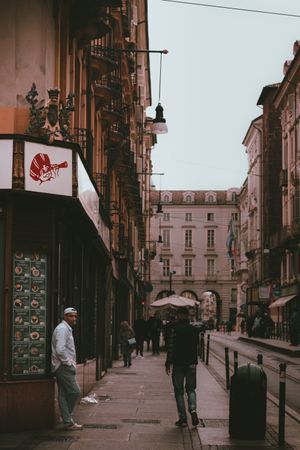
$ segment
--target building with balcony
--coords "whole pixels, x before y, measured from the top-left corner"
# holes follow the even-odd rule
[[[225,191],[153,191],[151,195],[153,214],[151,221],[151,238],[156,244],[156,255],[151,264],[151,281],[153,285],[153,290],[150,295],[151,302],[168,295],[172,291],[181,296],[192,298],[200,302],[200,309],[198,313],[198,318],[213,319],[216,325],[223,321],[231,320],[234,324],[237,310],[237,288],[236,269],[237,253],[235,247],[235,242],[238,238],[239,228],[239,211],[237,203],[237,196],[239,189],[232,188]],[[161,208],[163,213],[157,213]],[[162,243],[158,244],[159,239]]]
[[[0,322],[2,333],[0,350],[0,432],[50,427],[55,422],[54,381],[50,371],[50,344],[52,331],[60,320],[65,307],[71,305],[79,310],[80,322],[75,332],[78,361],[78,380],[85,395],[118,355],[118,328],[121,320],[134,321],[139,299],[144,295],[146,266],[139,270],[140,256],[149,228],[149,202],[151,163],[151,149],[156,139],[148,128],[145,111],[152,101],[148,52],[136,53],[135,48],[148,49],[147,0],[54,1],[34,2],[13,1],[3,6],[0,20],[2,32],[1,49],[0,143],[2,159],[0,172]]]

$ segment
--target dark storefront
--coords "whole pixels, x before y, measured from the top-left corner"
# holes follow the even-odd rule
[[[78,379],[84,395],[111,363],[110,346],[110,284],[108,278],[111,263],[109,255],[109,222],[99,215],[97,193],[79,156],[80,149],[76,145],[64,144],[46,145],[35,141],[25,142],[20,139],[7,138],[0,141],[6,169],[11,167],[12,171],[0,179],[0,315],[1,333],[0,356],[0,431],[25,430],[53,426],[55,414],[54,392],[55,386],[50,371],[50,345],[52,331],[60,320],[64,307],[72,305],[79,310],[79,322],[75,332],[78,361]]]

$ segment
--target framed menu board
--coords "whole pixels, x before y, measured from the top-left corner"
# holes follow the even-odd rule
[[[46,373],[46,316],[47,294],[47,256],[38,252],[24,253],[21,251],[16,251],[13,256],[13,291],[12,300],[13,304],[12,325],[12,376],[19,376],[42,375]]]

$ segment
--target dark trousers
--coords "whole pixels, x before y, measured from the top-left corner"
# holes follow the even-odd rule
[[[136,355],[138,355],[140,353],[141,356],[143,356],[144,343],[144,338],[139,336],[136,336]]]
[[[186,420],[187,418],[184,399],[184,387],[187,395],[188,406],[189,412],[196,411],[197,407],[196,396],[196,366],[174,365],[172,372],[172,379],[178,413],[180,419]]]
[[[156,354],[160,353],[159,352],[159,346],[160,334],[156,334],[152,336],[152,352]]]

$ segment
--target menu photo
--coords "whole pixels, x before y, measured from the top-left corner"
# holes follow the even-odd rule
[[[22,292],[27,293],[30,291],[30,281],[29,277],[19,276],[15,276],[14,281],[14,291],[18,292]]]
[[[29,325],[29,310],[15,310],[14,313],[14,324],[17,325]]]
[[[40,293],[44,294],[45,292],[45,279],[31,278],[31,286],[30,288],[31,292],[36,293]]]
[[[14,341],[18,341],[16,342],[23,341],[29,341],[29,326],[22,325],[18,325],[14,327]]]
[[[30,331],[30,340],[33,341],[44,341],[45,339],[45,327],[43,326],[31,326]]]
[[[29,295],[19,294],[15,294],[13,298],[14,305],[14,309],[16,310],[23,309],[29,309],[30,301],[30,297]]]
[[[14,344],[13,349],[13,356],[16,358],[20,358],[28,357],[29,355],[29,343],[25,342],[18,342]]]
[[[33,310],[32,312],[31,310],[30,320],[30,324],[33,325],[45,325],[45,311],[37,310]]]
[[[30,261],[22,260],[17,260],[16,258],[14,266],[14,271],[15,275],[22,277],[29,277],[30,275]]]
[[[32,309],[36,309],[45,310],[45,295],[43,294],[35,293],[31,293],[30,302],[30,308]]]
[[[29,358],[24,357],[22,358],[13,358],[13,373],[16,374],[21,375],[25,375],[29,373],[29,368],[28,370],[29,364]]]

